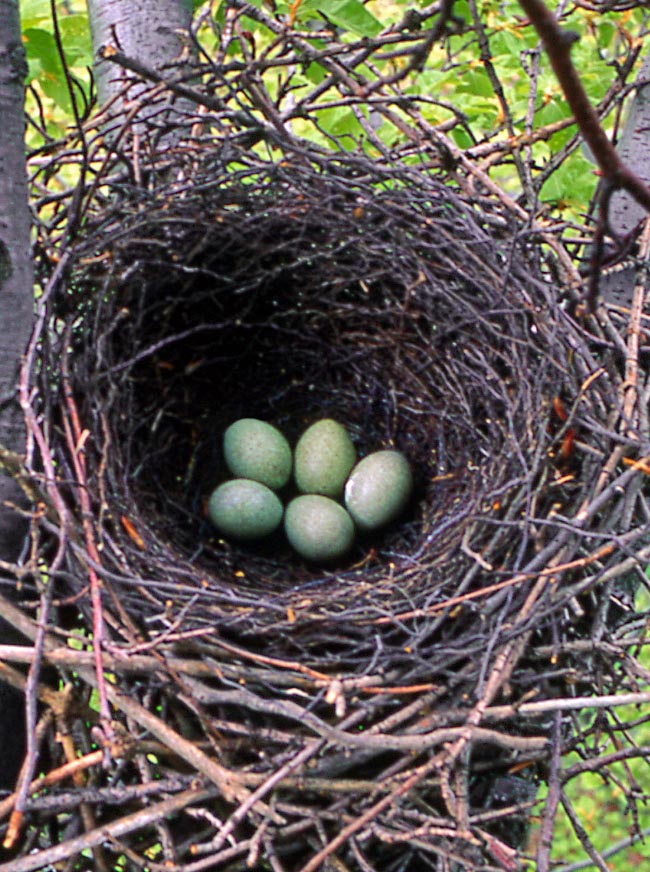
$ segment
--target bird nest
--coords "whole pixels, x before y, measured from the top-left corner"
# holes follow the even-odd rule
[[[539,239],[489,200],[472,202],[428,173],[353,156],[288,153],[277,163],[225,151],[180,159],[173,177],[135,195],[116,189],[117,200],[94,218],[49,284],[26,373],[30,429],[38,450],[28,456],[28,472],[43,496],[32,534],[57,605],[59,632],[92,633],[110,682],[80,656],[58,667],[80,691],[95,683],[112,706],[113,724],[102,721],[104,765],[90,785],[26,804],[35,832],[61,813],[72,794],[92,804],[98,821],[82,843],[180,863],[186,869],[272,868],[276,870],[357,869],[438,869],[445,859],[468,868],[512,868],[539,782],[565,751],[587,741],[552,713],[579,697],[619,686],[626,627],[620,592],[639,578],[647,513],[639,463],[650,444],[623,385],[630,356],[620,328],[575,319],[542,260]],[[220,436],[239,417],[258,417],[278,425],[292,441],[315,419],[332,416],[348,428],[360,454],[395,446],[407,456],[415,474],[415,494],[406,514],[386,530],[360,537],[346,560],[325,567],[306,564],[279,535],[257,546],[222,539],[206,519],[205,498],[224,477]],[[81,706],[67,720],[91,727],[98,710]]]

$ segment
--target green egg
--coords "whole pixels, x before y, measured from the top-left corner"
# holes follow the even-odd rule
[[[283,509],[281,501],[272,490],[260,482],[239,478],[224,482],[212,492],[208,504],[208,514],[215,527],[227,537],[239,540],[248,540],[261,538],[271,533],[279,526],[282,519]]]
[[[356,461],[356,451],[347,430],[340,424],[332,419],[322,419],[309,427],[303,434],[296,445],[294,461],[294,473],[297,486],[300,491],[307,494],[318,494],[331,497],[338,497],[342,494],[344,485],[348,475]]]
[[[291,545],[306,560],[324,562],[338,559],[348,552],[354,541],[354,524],[346,510],[332,499],[319,495],[305,495],[294,498],[288,505],[285,514],[285,531]]]
[[[253,418],[242,418],[230,425],[224,433],[223,446],[225,462],[231,473],[239,478],[245,478],[260,482],[274,490],[282,488],[288,481],[291,475],[292,461],[291,449],[288,442],[281,432],[267,422]]]
[[[384,526],[394,520],[404,509],[411,495],[413,486],[413,478],[410,466],[404,455],[396,450],[383,450],[372,453],[359,462],[353,470],[345,486],[345,505],[358,527],[364,530],[369,530]]]

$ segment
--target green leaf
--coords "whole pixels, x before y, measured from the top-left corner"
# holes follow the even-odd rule
[[[66,113],[71,113],[72,107],[68,87],[56,43],[52,34],[37,28],[30,28],[23,33],[23,39],[26,51],[29,68],[29,80],[37,82],[44,94],[51,99],[56,107]]]
[[[466,130],[457,125],[451,132],[452,137],[458,147],[464,149],[471,147],[474,143],[466,131]]]
[[[326,70],[317,62],[311,62],[305,71],[306,78],[313,84],[318,85],[326,78]]]
[[[542,201],[560,204],[565,208],[581,209],[591,199],[598,180],[595,171],[595,166],[580,153],[575,153],[558,168],[543,185],[540,195]]]
[[[88,66],[92,64],[92,48],[87,14],[75,14],[61,18],[59,24],[62,42],[66,58],[70,65],[79,65]]]
[[[40,25],[44,22],[50,22],[50,8],[49,3],[44,0],[20,0],[19,8],[20,8],[21,25],[23,29]]]
[[[381,22],[372,15],[359,0],[338,0],[338,2],[328,3],[321,3],[317,6],[327,18],[337,25],[359,36],[376,36],[383,28]]]
[[[467,72],[463,76],[458,85],[459,91],[471,95],[475,97],[479,96],[493,100],[495,99],[491,81],[483,68],[477,68]]]
[[[100,712],[100,706],[99,693],[95,687],[91,692],[90,698],[88,702],[88,705],[90,709],[96,712]]]
[[[547,104],[541,107],[535,115],[535,121],[537,125],[542,126],[558,122],[564,120],[571,114],[570,110],[563,97],[559,96],[549,100]]]
[[[363,130],[353,113],[348,107],[335,107],[337,108],[325,109],[318,112],[318,118],[320,127],[325,131],[340,140],[340,144],[347,150],[352,150],[355,146],[355,142],[351,137],[358,137],[363,136]]]
[[[57,48],[53,35],[45,30],[38,28],[29,28],[23,31],[23,41],[27,55],[27,59],[31,69],[32,63],[40,69],[53,73],[62,74],[62,67]]]
[[[500,56],[507,58],[511,58],[513,62],[519,63],[519,54],[526,46],[526,42],[523,34],[519,31],[514,31],[504,29],[494,35],[490,42],[490,47],[492,55],[495,60]]]

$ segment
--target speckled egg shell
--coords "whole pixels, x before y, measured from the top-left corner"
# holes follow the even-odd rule
[[[404,509],[411,495],[413,486],[413,476],[408,462],[402,453],[394,450],[381,450],[368,455],[355,466],[345,486],[345,504],[350,514],[359,528],[363,530],[370,530],[384,526],[394,520]]]
[[[253,418],[242,418],[230,425],[224,433],[223,442],[224,459],[229,470],[235,477],[255,480],[274,490],[282,488],[290,478],[292,466],[292,453],[288,442],[281,432],[267,422]]]
[[[318,562],[332,561],[343,557],[353,545],[355,531],[353,522],[348,513],[341,505],[328,497],[310,494],[294,498],[286,508],[284,525],[287,537],[295,550],[306,560]]]
[[[303,434],[296,445],[294,460],[294,474],[298,489],[304,494],[318,494],[331,497],[338,497],[342,494],[345,481],[356,461],[356,451],[347,430],[340,424],[332,419],[322,419],[309,427]]]
[[[208,504],[208,514],[213,524],[224,536],[238,540],[251,540],[264,537],[272,532],[280,525],[283,514],[283,506],[276,494],[269,488],[260,482],[238,478],[223,483],[212,492]]]

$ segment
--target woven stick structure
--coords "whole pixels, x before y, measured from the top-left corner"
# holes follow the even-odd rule
[[[541,827],[545,839],[567,774],[559,762],[573,748],[603,772],[615,760],[593,748],[596,730],[615,737],[621,726],[597,715],[602,707],[641,700],[645,673],[633,655],[645,619],[630,610],[650,553],[646,488],[650,451],[641,283],[632,310],[602,310],[596,319],[578,314],[571,261],[557,236],[523,219],[507,196],[477,185],[477,175],[435,173],[408,160],[326,150],[276,133],[271,151],[253,149],[237,135],[180,147],[146,168],[147,182],[130,186],[119,164],[108,160],[92,184],[77,187],[84,227],[52,257],[53,226],[42,228],[43,297],[22,373],[21,396],[29,431],[26,457],[15,470],[35,501],[29,553],[14,573],[32,593],[42,626],[29,622],[30,603],[2,609],[40,648],[37,655],[68,689],[39,691],[45,706],[39,735],[50,738],[49,790],[23,802],[26,839],[21,855],[0,869],[28,870],[92,849],[96,869],[120,856],[125,868],[301,870],[514,869],[540,781],[550,784]],[[361,537],[346,561],[325,568],[304,563],[281,536],[247,547],[222,539],[206,520],[205,499],[225,475],[220,438],[233,419],[250,416],[272,421],[294,441],[311,421],[331,416],[348,426],[360,454],[395,446],[407,456],[415,473],[415,494],[406,514],[385,531]],[[73,782],[59,766],[81,754]],[[62,751],[51,738],[54,724],[67,735]],[[620,756],[642,753],[632,743]]]

